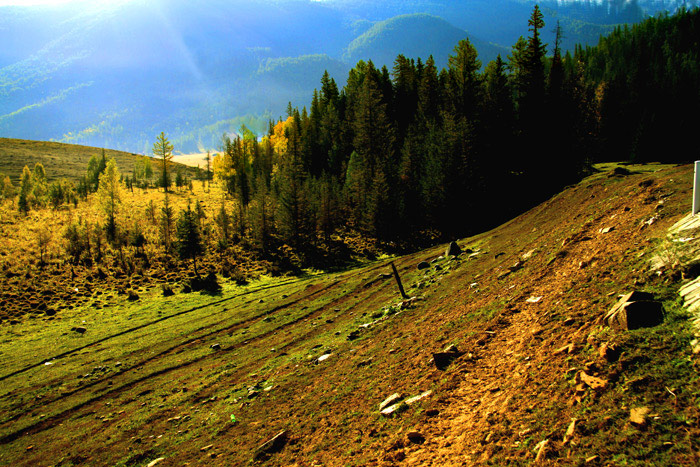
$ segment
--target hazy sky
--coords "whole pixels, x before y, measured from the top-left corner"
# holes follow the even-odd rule
[[[74,2],[81,0],[0,0],[0,6],[15,5],[59,5]],[[110,0],[94,0],[93,3],[100,1],[107,2]]]

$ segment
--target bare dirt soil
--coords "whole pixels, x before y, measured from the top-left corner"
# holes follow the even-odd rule
[[[687,320],[676,294],[686,274],[674,266],[673,251],[663,250],[669,267],[651,270],[651,258],[659,253],[666,230],[690,210],[692,167],[632,167],[632,175],[597,174],[506,224],[478,236],[458,241],[462,255],[444,258],[446,244],[393,260],[413,301],[404,301],[398,294],[387,259],[347,272],[224,288],[220,295],[178,294],[173,297],[154,295],[107,309],[72,308],[50,322],[30,321],[0,328],[0,465],[268,465],[273,466],[428,465],[698,465],[700,390]],[[666,306],[666,322],[655,328],[621,332],[606,328],[601,319],[621,294],[634,290],[650,291]],[[425,397],[386,416],[379,414],[379,404],[392,394]],[[454,344],[460,355],[441,369],[436,367],[433,354]],[[646,409],[641,422],[630,422],[631,410]]]

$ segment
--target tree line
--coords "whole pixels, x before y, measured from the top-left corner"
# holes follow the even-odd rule
[[[482,66],[475,48],[467,38],[457,44],[444,69],[438,70],[431,56],[424,61],[398,56],[391,70],[361,60],[350,72],[342,90],[326,71],[307,109],[288,106],[286,118],[269,122],[268,132],[261,138],[243,125],[237,134],[223,137],[221,152],[208,160],[202,183],[218,182],[227,194],[209,223],[199,203],[175,215],[168,198],[171,177],[172,145],[162,132],[153,147],[154,157],[140,160],[131,176],[121,177],[105,158],[93,157],[77,188],[66,186],[69,200],[97,191],[106,216],[105,229],[109,241],[141,248],[144,240],[138,228],[119,230],[115,215],[119,203],[108,194],[119,190],[122,183],[103,183],[102,176],[121,180],[127,188],[157,186],[166,192],[162,206],[149,205],[145,216],[157,225],[164,253],[197,260],[208,244],[223,255],[234,243],[257,251],[266,259],[290,251],[307,265],[319,251],[329,252],[347,236],[360,235],[383,245],[417,246],[425,242],[478,232],[507,219],[590,173],[591,163],[602,160],[681,161],[697,158],[697,148],[692,142],[692,128],[697,128],[700,81],[698,9],[650,19],[632,27],[620,27],[596,46],[562,53],[560,46],[564,32],[557,24],[554,44],[547,49],[540,36],[545,24],[536,5],[528,22],[528,34],[513,45],[511,54]],[[25,169],[18,195],[20,211],[60,189],[47,187],[43,168]],[[2,192],[15,195],[15,188],[4,179]]]
[[[383,242],[416,241],[429,235],[446,237],[474,233],[508,217],[579,178],[588,169],[596,126],[595,89],[586,82],[579,57],[561,56],[559,34],[550,60],[540,36],[544,23],[538,6],[529,20],[529,37],[519,39],[506,61],[500,57],[483,68],[475,48],[467,38],[457,44],[446,68],[438,71],[432,56],[425,61],[398,56],[391,71],[361,60],[350,72],[343,89],[325,72],[308,108],[288,108],[287,118],[270,123],[268,133],[260,140],[245,129],[233,138],[225,138],[221,153],[214,161],[215,177],[223,182],[236,203],[236,219],[240,236],[249,235],[264,251],[274,236],[295,248],[303,248],[350,228]]]

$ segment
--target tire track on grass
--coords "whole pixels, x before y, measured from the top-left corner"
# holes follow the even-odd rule
[[[151,379],[200,362],[212,356],[212,354],[208,353],[185,362],[155,371],[103,393],[99,394],[47,418],[0,437],[0,445],[4,445],[14,441],[25,435],[32,435],[51,428],[64,421],[80,409],[95,403],[106,397],[117,396],[139,384]],[[146,359],[120,373],[122,375],[129,371],[134,371],[139,368],[178,349],[215,334],[225,333],[232,329],[240,327],[256,319],[262,319],[263,317],[308,299],[342,283],[341,280],[337,280],[312,293],[299,298],[288,303],[279,305],[267,312],[229,327],[213,331],[205,335],[192,338],[180,343]],[[245,341],[234,344],[223,351],[227,352],[238,350],[251,343],[265,338],[280,330],[296,324],[312,315],[317,314],[333,303],[331,303],[314,309],[302,316],[276,327]],[[105,382],[111,378],[103,378],[62,396],[47,403],[54,403]],[[12,419],[20,418],[25,414],[20,414]],[[364,287],[361,282],[357,287]],[[299,337],[306,337],[309,333]],[[4,422],[15,421],[11,419]]]
[[[84,407],[111,395],[117,395],[144,381],[199,362],[211,356],[211,354],[206,354],[194,359],[150,373],[123,385],[93,397],[52,416],[0,437],[0,445],[7,444],[17,439],[23,435],[30,435],[49,429],[67,418],[72,414]],[[119,373],[121,375],[138,369],[181,348],[208,337],[238,329],[252,322],[309,299],[359,275],[363,275],[388,265],[383,263],[360,270],[341,280],[337,280],[313,292],[286,303],[278,305],[271,309],[228,327],[212,331],[206,334],[188,339],[162,351]],[[123,335],[153,325],[171,318],[257,292],[292,284],[307,279],[301,279],[264,287],[189,309],[124,331],[107,337],[64,353],[55,358],[59,358]],[[252,338],[228,347],[226,351],[237,350],[250,343],[264,338],[280,330],[293,325],[313,314],[317,313],[334,302],[310,311],[302,317],[276,327]],[[103,383],[112,378],[102,378],[61,396],[51,401],[46,401],[46,404],[55,403]],[[0,381],[43,364],[46,359],[41,363],[33,365],[9,375],[5,375]],[[343,295],[345,296],[365,287],[364,281],[360,280],[354,288]],[[7,423],[21,418],[24,414],[19,414],[2,422]],[[224,321],[211,325],[203,326],[193,333],[219,324]]]
[[[66,357],[78,352],[113,339],[148,327],[201,309],[225,303],[234,299],[261,291],[301,282],[308,279],[299,279],[278,284],[266,286],[254,290],[248,291],[229,297],[211,302],[184,310],[171,315],[166,316],[150,322],[130,328],[112,335],[106,336],[97,340],[81,346],[44,359],[38,363],[29,365],[13,372],[0,376],[0,382],[45,364],[45,362]]]

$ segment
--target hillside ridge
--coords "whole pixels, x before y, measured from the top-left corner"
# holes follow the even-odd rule
[[[159,465],[203,464],[232,465],[503,465],[542,463],[554,465],[603,465],[645,462],[656,465],[694,465],[699,418],[696,361],[689,344],[692,334],[676,292],[687,273],[669,261],[652,270],[649,265],[662,248],[667,229],[686,215],[690,205],[691,166],[629,166],[614,173],[610,164],[602,171],[494,230],[458,241],[462,254],[445,258],[445,244],[394,260],[411,300],[401,300],[387,258],[358,269],[279,282],[267,279],[242,287],[226,283],[219,297],[179,292],[168,298],[154,290],[141,290],[135,303],[95,294],[83,305],[53,316],[0,327],[0,374],[5,378],[0,396],[0,465],[146,464],[161,458]],[[652,293],[667,309],[663,325],[634,331],[613,331],[600,321],[618,296],[633,289]],[[395,392],[401,397],[423,396],[387,418],[379,414],[379,404]],[[435,366],[433,355],[451,346],[456,355],[441,369]],[[631,409],[649,408],[642,426],[629,422]]]
[[[93,156],[102,156],[103,150],[107,159],[114,158],[123,173],[132,173],[139,157],[144,155],[128,152],[82,145],[48,141],[40,141],[0,137],[0,172],[10,176],[14,183],[19,183],[24,165],[32,169],[37,162],[43,164],[49,181],[64,179],[75,180],[85,174],[89,159]],[[183,165],[174,163],[178,167],[186,167]]]

